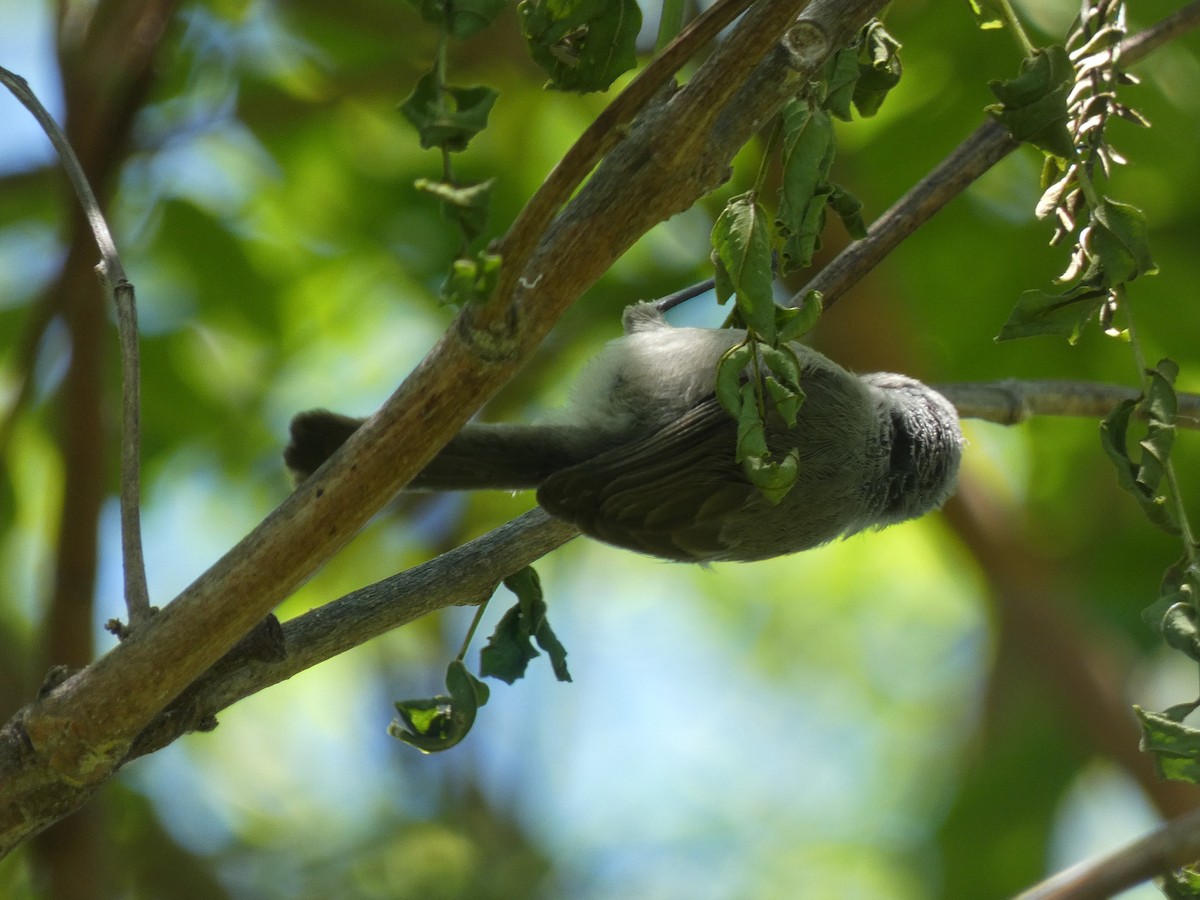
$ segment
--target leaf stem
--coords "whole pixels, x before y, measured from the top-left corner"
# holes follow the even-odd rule
[[[455,658],[460,662],[464,660],[474,635],[480,623],[492,596],[490,596],[478,604],[470,625],[458,652]]]
[[[997,5],[1000,10],[1006,25],[1010,29],[1021,48],[1022,52],[1025,57],[1033,56],[1035,49],[1009,0],[997,0]]]

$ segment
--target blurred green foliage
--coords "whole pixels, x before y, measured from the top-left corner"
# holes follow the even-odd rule
[[[772,563],[699,569],[663,565],[579,540],[539,565],[556,631],[570,651],[574,685],[558,685],[548,670],[493,694],[466,743],[434,760],[385,737],[394,697],[433,694],[467,623],[457,611],[418,623],[230,709],[220,727],[133,765],[103,799],[123,897],[185,897],[201,881],[210,897],[497,898],[1005,897],[1067,861],[1053,854],[1059,804],[1099,752],[1067,687],[1038,665],[1037,634],[1007,631],[988,566],[940,516]],[[410,4],[365,0],[340,3],[209,0],[180,7],[116,191],[112,223],[141,303],[147,558],[153,599],[164,604],[289,492],[279,455],[291,414],[314,405],[365,415],[390,393],[451,320],[438,295],[460,233],[415,181],[440,177],[442,163],[396,110],[432,62],[438,37]],[[1007,159],[912,238],[816,325],[814,343],[851,369],[897,369],[931,382],[1019,377],[1137,382],[1128,347],[1089,327],[1074,348],[1055,338],[992,342],[1023,290],[1046,289],[1067,261],[1034,217],[1039,161],[1024,150]],[[1173,702],[1194,672],[1164,654],[1139,617],[1178,544],[1148,525],[1114,478],[1093,421],[1034,421],[1013,430],[972,425],[963,478],[992,505],[978,514],[1012,535],[1047,595],[1087,648],[1134,677],[1134,700]],[[1187,36],[1146,60],[1128,100],[1154,124],[1148,131],[1115,124],[1111,139],[1133,163],[1115,173],[1112,194],[1144,210],[1159,272],[1129,292],[1149,359],[1176,359],[1181,390],[1200,390],[1200,319],[1193,311],[1200,239],[1200,37]],[[968,9],[918,0],[890,10],[886,27],[903,45],[904,77],[874,118],[840,125],[832,179],[854,191],[869,223],[983,120],[990,79],[1009,77],[1019,61],[1011,39],[976,27]],[[68,344],[53,324],[39,342],[30,396],[9,437],[0,484],[0,669],[10,710],[30,695],[44,671],[38,648],[65,465],[56,441]],[[450,45],[448,67],[455,84],[488,84],[500,92],[487,127],[454,162],[463,181],[495,180],[487,236],[499,234],[611,94],[547,92],[510,8],[486,31]],[[725,198],[753,184],[762,147],[747,147],[721,192],[652,231],[567,314],[530,364],[484,410],[485,419],[530,419],[561,400],[577,367],[618,330],[620,309],[708,276],[709,232]],[[427,558],[529,507],[530,496],[403,496],[279,611],[286,618]],[[55,168],[37,163],[0,176],[0,400],[12,404],[26,337],[62,254],[65,203]],[[115,504],[104,518],[96,622],[121,614]],[[1020,5],[1044,41],[1058,38],[1076,11],[1066,0]],[[1197,440],[1184,432],[1174,448],[1189,509],[1200,513]],[[0,862],[0,895],[34,897],[27,855]],[[1132,10],[1134,29],[1175,7],[1153,0]],[[1097,809],[1116,828],[1145,826],[1135,810]],[[115,459],[118,373],[110,352],[108,394]],[[831,221],[817,265],[847,240]],[[657,4],[645,3],[644,49],[652,44]],[[721,311],[698,308],[682,314],[715,323]]]

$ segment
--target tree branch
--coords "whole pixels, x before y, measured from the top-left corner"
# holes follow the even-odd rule
[[[1140,399],[1139,390],[1121,386],[1070,381],[1005,379],[993,382],[939,384],[935,388],[954,404],[961,417],[980,419],[1004,425],[1016,425],[1034,415],[1104,419],[1121,401]],[[1179,392],[1177,413],[1174,424],[1187,429],[1200,429],[1200,395]]]
[[[1168,823],[1158,830],[1111,853],[1094,860],[1083,862],[1053,876],[1019,895],[1018,900],[1103,900],[1154,877],[1186,865],[1200,858],[1200,810],[1196,810]]]
[[[476,328],[477,307],[468,308],[396,392],[329,462],[170,604],[109,653],[26,707],[4,730],[0,745],[0,850],[5,852],[87,798],[127,757],[137,736],[175,699],[344,544],[395,494],[517,369],[567,307],[652,225],[687,207],[726,177],[733,156],[799,83],[811,76],[831,50],[842,44],[882,5],[882,0],[816,0],[795,25],[794,15],[804,0],[758,0],[671,101],[645,111],[547,231],[522,271],[505,271],[511,285],[484,304],[489,311]],[[795,38],[785,50],[777,43],[785,30]]]

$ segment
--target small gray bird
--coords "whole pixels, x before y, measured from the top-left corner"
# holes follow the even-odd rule
[[[582,374],[568,409],[543,425],[469,424],[411,481],[408,490],[537,489],[538,502],[552,515],[577,525],[585,534],[614,545],[663,558],[689,562],[762,560],[815,547],[838,537],[915,518],[939,506],[953,490],[963,443],[955,409],[943,396],[912,378],[887,372],[855,376],[812,349],[795,342],[806,397],[793,427],[768,416],[767,445],[781,458],[791,447],[799,450],[798,480],[780,503],[773,503],[749,482],[735,456],[737,424],[715,399],[715,373],[721,356],[746,337],[740,329],[673,328],[651,304],[638,304],[625,310],[625,336],[610,343]],[[319,409],[296,415],[284,460],[300,480],[311,475],[364,421]]]

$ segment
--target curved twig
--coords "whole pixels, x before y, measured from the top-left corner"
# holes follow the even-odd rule
[[[22,77],[0,66],[0,80],[33,115],[55,148],[93,234],[101,255],[98,271],[108,293],[113,297],[116,308],[122,364],[122,423],[120,500],[125,598],[131,627],[135,627],[148,619],[151,614],[141,537],[140,514],[140,376],[135,289],[127,279],[112,235],[80,162],[62,130]]]

